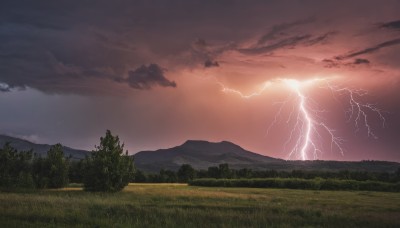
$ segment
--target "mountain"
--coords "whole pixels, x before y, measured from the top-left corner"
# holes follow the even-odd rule
[[[400,167],[400,163],[383,161],[360,161],[356,162],[342,161],[325,161],[321,160],[311,161],[289,161],[265,156],[245,150],[239,146],[227,141],[217,142],[212,142],[197,140],[188,140],[182,145],[167,149],[161,149],[154,151],[145,151],[139,152],[134,155],[135,163],[137,169],[147,172],[159,172],[160,168],[177,171],[182,164],[190,164],[196,169],[204,169],[224,163],[228,163],[231,168],[236,169],[247,168],[255,170],[268,170],[272,169],[279,170],[324,170],[329,171],[350,170],[354,170],[376,172],[394,172]],[[6,142],[10,142],[12,146],[18,150],[28,150],[33,149],[33,152],[45,157],[51,145],[45,144],[37,144],[21,139],[4,135],[0,135],[0,149]],[[75,149],[64,146],[63,151],[66,156],[71,156],[73,160],[78,160],[82,159],[90,152],[88,151]]]
[[[41,155],[42,157],[47,156],[47,151],[50,149],[51,145],[45,144],[37,144],[30,142],[26,140],[13,137],[4,135],[0,135],[0,147],[1,149],[6,142],[10,142],[11,146],[12,146],[18,150],[22,150],[26,151],[32,149],[34,153]],[[66,157],[70,156],[74,160],[79,160],[85,158],[86,154],[90,153],[88,151],[75,149],[64,146],[63,147],[63,151]]]
[[[161,169],[177,170],[183,164],[189,164],[196,169],[206,169],[212,166],[217,166],[222,163],[228,163],[231,168],[236,169],[247,168],[255,170],[264,170],[268,169],[283,170],[291,170],[295,169],[308,170],[324,170],[328,171],[349,170],[353,170],[377,172],[394,172],[400,167],[400,163],[381,161],[361,161],[357,162],[339,161],[324,161],[320,160],[312,161],[288,161],[265,156],[245,150],[239,146],[227,141],[217,142],[213,142],[194,140],[190,140],[181,145],[167,149],[162,149],[154,151],[145,151],[139,152],[134,155],[136,167],[140,170],[148,172],[157,172]]]
[[[234,168],[248,167],[260,162],[265,163],[277,161],[280,160],[255,153],[247,151],[240,147],[232,143],[225,141],[215,143],[204,141],[188,140],[182,145],[168,149],[162,149],[155,151],[145,151],[139,152],[134,155],[136,165],[138,169],[145,171],[156,171],[162,168],[167,169],[176,170],[183,164],[190,164],[197,169],[206,169],[211,166],[217,166],[222,163],[229,163]]]

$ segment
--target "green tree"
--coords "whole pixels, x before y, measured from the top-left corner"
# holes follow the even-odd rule
[[[0,148],[0,186],[10,188],[20,187],[23,188],[30,188],[34,187],[34,186],[31,174],[31,169],[32,151],[18,151],[12,147],[10,143],[5,143],[3,147],[4,148]]]
[[[394,175],[394,180],[398,182],[400,181],[400,167],[398,167]]]
[[[140,183],[145,183],[147,181],[147,177],[146,176],[142,171],[138,170],[136,170],[135,173],[133,180],[133,182]]]
[[[46,159],[39,156],[35,154],[34,160],[33,161],[33,165],[32,169],[34,182],[37,188],[47,188],[48,184],[48,175],[47,171],[48,171]]]
[[[61,144],[57,144],[53,146],[52,146],[48,152],[47,154],[48,172],[48,177],[49,181],[48,186],[50,188],[60,188],[65,187],[68,183],[68,181],[69,159],[65,158]]]
[[[178,181],[176,173],[172,171],[168,170],[166,170],[165,173],[166,179],[165,181],[169,183],[176,183]]]
[[[219,178],[231,178],[232,174],[232,172],[229,168],[229,165],[226,163],[222,164],[220,164],[218,168],[219,170]]]
[[[80,160],[78,161],[70,162],[69,173],[69,181],[72,183],[83,183],[83,175],[85,171],[84,168],[84,160]]]
[[[69,180],[68,176],[69,172],[69,159],[65,158],[61,144],[57,144],[52,146],[47,153],[47,158],[42,158],[36,155],[33,164],[33,174],[36,185],[39,188],[60,188],[64,187],[68,184]]]
[[[133,178],[134,172],[133,157],[128,156],[128,150],[124,155],[123,150],[124,145],[120,143],[119,137],[112,135],[110,130],[106,130],[106,136],[100,138],[100,144],[91,154],[91,156],[85,159],[85,164],[84,187],[86,191],[92,191],[115,192],[122,190],[129,182]]]
[[[178,179],[179,182],[184,183],[188,182],[189,180],[193,180],[195,178],[196,172],[191,165],[187,164],[183,164],[179,169],[177,173]]]
[[[207,173],[208,177],[214,178],[218,178],[220,177],[219,168],[214,166],[212,167],[208,167],[208,169]]]
[[[253,173],[251,169],[244,168],[237,171],[237,176],[240,178],[251,178]]]

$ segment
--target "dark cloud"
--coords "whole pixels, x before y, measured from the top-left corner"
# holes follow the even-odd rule
[[[385,23],[384,23],[379,27],[384,28],[398,30],[400,30],[400,20],[396,20],[398,21],[393,21]]]
[[[342,65],[338,62],[340,61],[329,59],[323,59],[322,62],[324,65],[324,67],[329,68],[337,68],[341,66]]]
[[[336,57],[337,60],[343,60],[359,56],[360,55],[372,53],[384,48],[392,46],[399,45],[400,43],[400,38],[396,38],[376,45],[359,51],[345,55],[339,56]]]
[[[286,23],[275,25],[271,28],[271,30],[260,38],[257,43],[259,45],[264,45],[267,41],[278,38],[277,37],[277,36],[282,35],[283,31],[284,31],[297,26],[306,24],[311,23],[315,21],[315,19],[314,17],[310,17],[305,19],[289,23]]]
[[[369,60],[360,58],[358,58],[354,60],[353,64],[359,65],[360,64],[368,64],[371,62]]]
[[[279,49],[284,48],[293,47],[301,42],[306,40],[310,38],[312,36],[308,35],[303,35],[301,36],[296,36],[288,38],[278,41],[275,43],[270,45],[254,47],[255,48],[248,48],[238,49],[238,51],[244,54],[254,55],[261,54],[267,54]]]
[[[332,68],[349,67],[353,67],[356,65],[366,65],[370,64],[370,61],[368,59],[358,58],[351,62],[342,62],[341,60],[333,59],[326,59],[322,60],[322,64],[323,63],[325,68]]]
[[[294,22],[289,24],[285,24],[274,26],[272,30],[267,34],[261,37],[256,44],[248,48],[244,48],[236,49],[240,52],[244,54],[254,55],[261,54],[267,54],[282,48],[293,48],[300,45],[305,46],[311,46],[325,42],[330,37],[336,34],[336,32],[328,32],[318,36],[314,36],[307,34],[295,34],[297,35],[280,34],[278,39],[277,33],[284,30],[288,29],[292,27],[313,22],[315,22],[315,18],[310,18],[310,19]],[[265,45],[269,40],[269,44]]]
[[[310,39],[306,42],[307,47],[308,46],[312,46],[325,41],[329,39],[328,38],[336,34],[336,32],[328,32],[326,33],[321,35]]]
[[[209,59],[205,61],[204,66],[204,67],[208,68],[215,67],[219,67],[219,63],[217,61],[213,61]]]
[[[143,65],[133,71],[128,71],[128,78],[124,79],[119,78],[115,80],[118,82],[125,82],[131,87],[135,89],[148,90],[157,85],[164,87],[176,87],[176,83],[167,79],[164,75],[164,70],[156,64],[150,64],[149,66]]]

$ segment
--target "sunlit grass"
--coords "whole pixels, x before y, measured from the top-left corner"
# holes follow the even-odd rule
[[[333,191],[293,190],[285,189],[227,188],[190,187],[185,184],[130,184],[122,192],[114,194],[106,193],[86,193],[77,185],[63,189],[21,193],[0,193],[0,227],[152,227],[300,227],[304,226],[321,227],[400,227],[400,193]]]

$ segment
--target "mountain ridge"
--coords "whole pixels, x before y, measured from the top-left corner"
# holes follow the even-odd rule
[[[154,150],[141,151],[133,155],[137,169],[146,172],[152,173],[159,172],[161,169],[177,171],[182,164],[190,164],[196,169],[206,169],[212,166],[217,166],[222,163],[228,163],[231,168],[236,169],[246,168],[256,170],[304,170],[322,170],[329,171],[352,170],[376,172],[394,172],[400,167],[400,163],[387,161],[326,161],[322,160],[306,161],[299,161],[285,160],[266,156],[246,150],[238,145],[228,141],[215,142],[211,142],[203,140],[187,140],[182,144],[171,148]],[[0,135],[0,148],[7,141],[18,150],[28,150],[33,149],[33,152],[45,157],[51,145],[33,143],[27,140],[5,135]],[[90,153],[89,151],[70,148],[70,147],[63,146],[65,156],[71,156],[73,160],[80,160]]]
[[[381,172],[394,172],[400,167],[400,163],[385,161],[326,161],[322,160],[302,161],[285,160],[271,157],[248,151],[237,145],[228,141],[214,142],[210,142],[202,140],[188,140],[181,145],[166,149],[161,149],[153,151],[143,151],[139,152],[134,155],[136,167],[140,170],[150,172],[157,172],[161,169],[177,170],[183,164],[190,164],[196,169],[206,169],[212,166],[217,166],[222,163],[227,163],[234,169],[249,168],[255,170],[264,170],[268,169],[283,170],[292,170],[296,169],[303,170],[321,170],[330,171],[351,170]]]
[[[46,144],[39,144],[31,142],[25,139],[17,138],[12,136],[4,135],[0,135],[0,147],[4,147],[2,146],[7,142],[9,142],[12,146],[18,150],[20,150],[27,151],[32,149],[34,153],[35,153],[41,156],[46,156],[48,151],[52,145]],[[85,156],[89,153],[91,153],[89,151],[71,148],[63,145],[63,151],[66,157],[71,156],[72,160],[79,160],[85,158]]]

